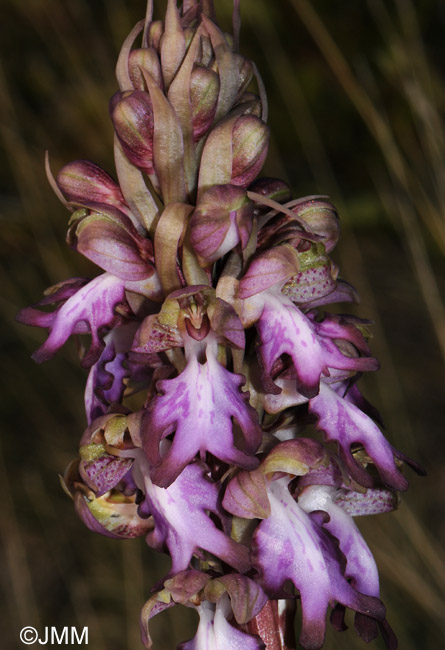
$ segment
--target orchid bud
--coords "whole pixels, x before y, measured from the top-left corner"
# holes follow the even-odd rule
[[[322,243],[314,244],[307,250],[298,254],[299,268],[298,273],[290,278],[284,285],[282,289],[282,293],[291,298],[294,302],[302,304],[318,299],[333,292],[336,287],[337,270],[326,253],[325,246]]]
[[[79,160],[67,164],[60,170],[57,176],[57,184],[67,198],[70,202],[83,204],[92,202],[115,206],[121,209],[126,206],[125,201],[119,186],[113,178],[98,166],[89,161],[83,160]]]
[[[259,97],[253,93],[245,92],[239,99],[236,103],[235,107],[241,107],[242,105],[244,115],[252,115],[260,118],[262,114],[262,106],[261,101]]]
[[[309,199],[291,208],[291,210],[307,223],[311,230],[321,237],[327,253],[331,252],[335,246],[340,236],[340,224],[338,215],[334,206],[328,201],[316,199]]]
[[[154,122],[152,102],[148,93],[138,90],[120,96],[111,107],[111,116],[118,138],[129,161],[137,167],[149,174],[154,173],[153,158],[153,142]]]
[[[164,22],[160,20],[151,22],[149,27],[147,37],[148,35],[148,45],[152,48],[157,52],[159,51],[161,39],[164,31]]]
[[[246,246],[252,229],[253,211],[253,202],[248,199],[246,191],[236,186],[227,184],[214,186],[203,192],[198,202],[190,223],[191,242],[194,249],[203,260],[205,264],[219,259],[240,242],[243,250]]]
[[[109,208],[108,211],[94,211],[86,216],[82,212],[79,219],[75,219],[71,226],[68,234],[69,242],[73,246],[86,257],[107,271],[124,280],[143,280],[154,274],[154,268],[150,260],[152,253],[152,246],[150,241],[140,236],[136,231],[128,218],[117,210],[113,212]]]
[[[210,38],[204,35],[201,38],[201,52],[200,63],[205,66],[210,66],[214,56],[213,48],[212,47]]]
[[[241,116],[237,121],[232,133],[232,151],[233,159],[232,166],[231,183],[238,186],[247,187],[259,173],[266,157],[268,148],[269,130],[265,123],[257,117],[248,115],[246,116]]]
[[[288,184],[280,179],[266,177],[255,179],[249,187],[249,191],[254,192],[274,201],[281,204],[288,202],[291,198],[291,190]],[[266,205],[266,209],[269,209]]]
[[[253,74],[253,67],[251,61],[239,55],[238,54],[239,76],[239,82],[238,97],[241,97],[245,92],[247,88],[252,80]]]
[[[212,124],[214,119],[217,105],[220,86],[218,74],[212,70],[196,63],[191,74],[190,85],[190,97],[192,114],[193,132],[195,143],[208,131]]]
[[[135,89],[143,91],[146,90],[146,85],[144,76],[144,72],[147,72],[153,78],[157,85],[161,87],[163,83],[159,58],[155,51],[151,48],[139,48],[131,51],[128,60],[129,75]]]

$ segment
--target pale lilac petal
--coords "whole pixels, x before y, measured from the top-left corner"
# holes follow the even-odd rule
[[[178,377],[158,382],[158,389],[163,393],[155,398],[149,407],[144,423],[144,448],[150,463],[156,467],[152,472],[152,480],[158,485],[165,487],[171,484],[182,470],[195,456],[198,452],[203,456],[209,452],[224,462],[231,463],[252,470],[258,465],[258,461],[254,455],[261,441],[261,430],[256,412],[248,401],[248,394],[239,390],[245,381],[243,376],[230,373],[209,353],[207,362],[201,365],[196,358],[190,359],[186,368]],[[243,434],[245,450],[238,449],[234,443],[234,432],[232,418],[236,420]],[[159,451],[160,440],[175,432],[172,446],[161,459]]]
[[[89,332],[91,336],[91,345],[81,364],[88,367],[98,359],[103,348],[100,333],[102,327],[111,326],[118,318],[115,313],[115,306],[125,301],[124,282],[110,274],[106,273],[97,277],[79,289],[61,306],[51,316],[45,324],[51,332],[45,342],[32,356],[38,362],[47,361],[66,342],[70,335]]]
[[[373,487],[371,476],[355,461],[351,452],[351,445],[355,443],[362,444],[378,470],[384,483],[397,490],[405,490],[408,482],[395,465],[393,448],[383,435],[377,425],[364,413],[352,403],[344,399],[331,388],[322,382],[320,386],[320,394],[309,401],[309,410],[317,416],[317,428],[325,432],[326,439],[338,441],[339,453],[345,462],[352,477],[360,483],[368,487]]]
[[[261,573],[261,581],[263,588],[273,596],[282,597],[284,586],[287,580],[291,580],[300,593],[303,620],[300,644],[308,650],[315,650],[321,647],[324,640],[327,608],[336,601],[356,611],[368,614],[379,620],[384,620],[385,611],[381,602],[375,598],[361,594],[353,588],[342,574],[341,565],[341,557],[332,539],[320,526],[316,519],[305,513],[290,495],[288,488],[289,478],[283,478],[271,483],[269,487],[269,497],[271,508],[271,515],[260,523],[254,534],[253,541],[254,551],[253,564]]]
[[[267,293],[265,297],[264,307],[257,326],[261,342],[259,352],[265,373],[270,374],[274,363],[283,353],[291,356],[297,375],[297,388],[300,393],[308,398],[317,395],[321,373],[327,372],[326,361],[324,357],[324,351],[317,338],[314,326],[308,318],[286,297]]]
[[[319,510],[329,513],[329,521],[323,525],[339,542],[341,550],[345,556],[347,562],[344,576],[353,580],[353,585],[359,592],[372,596],[379,597],[379,580],[377,566],[370,550],[350,515],[334,501],[337,490],[329,486],[314,486],[305,489],[298,499],[298,505],[307,513]]]
[[[206,475],[206,468],[193,462],[185,468],[176,480],[167,488],[161,488],[153,484],[145,471],[144,476],[146,495],[146,501],[155,523],[154,531],[148,535],[147,542],[153,547],[161,551],[167,545],[172,559],[172,574],[187,569],[193,555],[201,549],[212,553],[241,572],[246,571],[250,566],[248,549],[233,540],[215,525],[208,513],[214,513],[225,523],[225,516],[219,505],[219,485],[210,480]]]
[[[258,638],[234,628],[228,621],[226,617],[230,612],[230,606],[226,598],[224,598],[215,606],[205,601],[197,608],[200,618],[197,633],[193,639],[180,645],[178,650],[262,650],[265,646]]]

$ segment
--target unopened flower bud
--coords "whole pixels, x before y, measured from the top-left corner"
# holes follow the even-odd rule
[[[214,186],[205,191],[199,199],[190,223],[191,241],[193,248],[206,263],[219,259],[240,242],[243,250],[246,246],[252,229],[253,209],[253,203],[248,199],[246,191],[236,186],[227,184]]]
[[[111,115],[116,132],[126,156],[131,163],[149,174],[154,173],[153,158],[153,141],[154,123],[152,102],[148,93],[138,90],[123,95],[111,104]]]
[[[159,52],[161,39],[164,32],[164,24],[161,20],[151,22],[148,31],[148,46]]]
[[[257,117],[261,117],[262,113],[262,106],[261,101],[259,97],[253,93],[245,92],[239,99],[236,104],[236,106],[243,106],[244,111],[244,115],[253,115]]]
[[[315,234],[320,235],[327,253],[333,250],[340,236],[340,221],[335,207],[328,201],[317,199],[309,199],[291,208],[291,210],[307,223],[310,228]]]
[[[88,215],[80,214],[78,218],[72,219],[68,236],[69,243],[85,256],[105,270],[124,280],[142,280],[152,276],[154,272],[154,267],[150,260],[152,253],[152,244],[149,240],[140,236],[129,219],[117,210],[110,209],[99,212],[92,212]],[[72,216],[76,217],[80,211]]]
[[[163,83],[160,63],[159,58],[155,51],[151,48],[141,48],[130,51],[128,62],[129,75],[134,87],[138,90],[146,90],[146,85],[143,72],[147,72],[153,78],[157,85],[161,87]]]
[[[237,121],[232,133],[232,153],[233,157],[232,168],[231,183],[238,186],[247,187],[259,173],[266,157],[268,148],[269,130],[265,123],[257,117],[250,115],[243,115]]]
[[[243,57],[238,55],[239,67],[239,82],[238,97],[240,97],[244,94],[252,79],[253,75],[253,67],[251,62],[247,59]]]
[[[220,88],[219,76],[215,71],[196,63],[191,74],[190,85],[190,97],[192,113],[193,131],[194,140],[197,141],[208,131],[212,124],[215,116]]]
[[[57,176],[57,184],[69,201],[82,204],[94,202],[115,206],[121,208],[126,206],[125,201],[119,186],[111,176],[98,166],[89,161],[79,160],[67,164],[60,170]]]
[[[281,204],[288,202],[291,198],[291,191],[289,185],[282,180],[268,177],[264,177],[256,180],[248,187],[249,191],[254,192]],[[266,210],[271,209],[266,206]]]

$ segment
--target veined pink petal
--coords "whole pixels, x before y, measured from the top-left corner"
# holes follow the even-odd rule
[[[309,401],[309,410],[317,416],[318,420],[317,425],[318,429],[324,431],[327,440],[334,440],[338,442],[340,454],[345,462],[352,477],[366,487],[373,487],[372,479],[365,469],[354,460],[351,451],[351,444],[356,443],[362,444],[378,470],[384,483],[397,490],[406,490],[408,485],[406,478],[399,471],[394,460],[394,450],[373,420],[352,403],[338,395],[337,392],[324,383],[320,383],[320,394]]]
[[[41,326],[47,326],[51,332],[44,344],[32,356],[38,362],[47,361],[67,340],[71,334],[89,332],[92,338],[91,345],[81,364],[88,368],[98,359],[104,346],[100,336],[101,327],[110,326],[118,317],[115,313],[115,306],[125,301],[124,281],[108,273],[104,273],[79,289],[60,306],[51,316],[45,323],[35,323]]]
[[[253,564],[261,571],[261,582],[264,589],[273,595],[282,596],[286,581],[291,580],[300,593],[303,620],[300,641],[301,645],[308,650],[315,650],[321,647],[324,641],[327,609],[330,604],[336,601],[359,612],[369,615],[378,620],[383,620],[385,616],[384,606],[377,598],[361,594],[352,587],[342,573],[341,557],[334,542],[317,521],[305,512],[291,496],[288,489],[288,477],[271,482],[268,490],[271,507],[271,515],[260,523],[254,534],[253,542],[254,548]]]
[[[240,466],[247,469],[254,469],[258,464],[258,459],[254,455],[261,441],[261,430],[256,412],[248,401],[248,394],[239,390],[245,381],[243,376],[231,373],[218,363],[212,354],[208,354],[206,363],[202,364],[194,357],[190,359],[184,371],[177,378],[160,381],[157,386],[161,394],[156,397],[149,408],[144,422],[143,447],[149,461],[155,467],[151,474],[154,482],[158,485],[166,487],[172,483],[188,463],[199,453],[203,456],[208,451],[222,461]],[[234,433],[232,419],[236,420],[243,434],[245,450],[238,449],[234,443]],[[172,446],[162,458],[159,449],[160,440],[175,432]]]
[[[161,488],[153,484],[149,477],[145,474],[146,503],[154,519],[155,529],[147,536],[147,542],[153,547],[161,551],[167,545],[172,559],[172,574],[187,569],[193,554],[202,549],[212,553],[240,572],[245,572],[250,566],[248,549],[232,539],[215,525],[214,521],[208,516],[209,512],[216,514],[223,522],[225,517],[219,504],[219,484],[212,481],[206,476],[206,468],[195,462],[187,466],[173,483],[167,488]]]

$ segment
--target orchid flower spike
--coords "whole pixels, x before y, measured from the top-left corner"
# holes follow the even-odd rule
[[[367,642],[381,632],[390,650],[398,646],[380,599],[377,566],[353,519],[358,516],[386,512],[398,507],[398,491],[407,489],[403,464],[422,470],[389,443],[379,427],[379,415],[356,387],[361,374],[379,369],[368,345],[370,322],[325,308],[330,303],[355,301],[358,296],[329,257],[340,236],[339,214],[326,196],[295,198],[282,180],[259,176],[268,150],[267,99],[256,66],[239,52],[239,1],[234,1],[234,34],[224,33],[217,24],[212,0],[168,0],[164,20],[153,20],[152,3],[123,44],[116,68],[118,87],[110,103],[117,180],[94,163],[83,160],[67,163],[50,182],[70,212],[67,243],[99,267],[96,278],[70,278],[47,290],[42,301],[19,312],[18,321],[48,330],[47,339],[33,355],[37,362],[46,361],[72,337],[80,338],[81,363],[88,371],[85,394],[86,428],[81,438],[79,456],[65,471],[64,483],[82,520],[91,531],[121,540],[143,535],[150,547],[171,557],[170,571],[150,595],[141,615],[142,638],[147,648],[153,647],[148,625],[151,617],[177,604],[197,610],[200,619],[195,637],[180,646],[183,650],[286,650],[296,603],[300,602],[302,622],[299,643],[307,650],[323,647],[328,609],[335,629],[345,630],[344,609],[354,610],[356,631]]]

